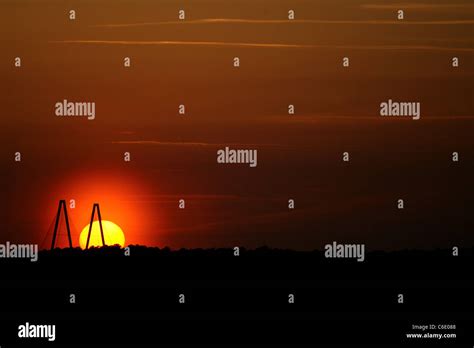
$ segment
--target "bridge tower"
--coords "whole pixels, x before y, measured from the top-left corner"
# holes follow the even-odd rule
[[[99,223],[102,241],[102,245],[105,246],[105,240],[103,231],[102,220],[100,210],[99,203],[94,203],[90,222],[86,246],[86,249],[88,249],[91,234],[92,230],[92,227],[96,210],[97,210],[97,214]]]
[[[69,243],[69,247],[73,249],[71,234],[68,215],[67,211],[66,202],[65,200],[60,200],[59,202],[58,209],[56,217],[54,229],[52,241],[51,250],[53,250],[55,246],[58,230],[61,213],[62,212],[63,212],[65,219]]]

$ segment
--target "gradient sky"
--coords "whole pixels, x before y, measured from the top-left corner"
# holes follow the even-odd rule
[[[179,247],[262,246],[311,250],[333,241],[366,243],[368,249],[431,248],[474,244],[473,136],[474,132],[474,5],[471,0],[402,2],[346,0],[329,1],[289,0],[100,1],[4,0],[0,4],[0,73],[2,202],[0,240],[42,243],[50,230],[59,199],[76,199],[77,208],[70,211],[77,243],[79,231],[88,223],[93,202],[100,202],[103,218],[118,223],[125,232],[127,243]],[[421,102],[421,120],[378,117],[380,103],[389,99]],[[216,164],[216,150],[225,147],[258,149],[258,167]],[[54,116],[54,104],[63,100],[96,102],[96,120]],[[186,9],[187,21],[177,22],[178,9]],[[289,9],[296,10],[296,20],[290,23],[285,20]],[[406,210],[396,210],[396,199],[405,198]],[[405,22],[396,20],[396,10],[405,9]],[[295,104],[296,116],[287,116],[287,104]],[[15,164],[12,154],[20,150],[24,161]],[[351,58],[351,68],[344,69],[341,63],[344,56]],[[178,116],[178,104],[186,104],[186,117]],[[451,57],[460,57],[460,68],[451,68]],[[342,163],[343,151],[350,151],[351,163]],[[288,211],[288,198],[296,199],[296,210]],[[132,68],[123,68],[123,57],[132,58]],[[451,162],[451,152],[460,152],[460,163]],[[240,56],[241,68],[234,69],[231,59]],[[14,68],[13,59],[22,57],[22,69]],[[77,20],[68,20],[69,9],[76,9]],[[186,210],[178,210],[178,199],[186,199]],[[131,152],[132,162],[124,163],[123,152]]]

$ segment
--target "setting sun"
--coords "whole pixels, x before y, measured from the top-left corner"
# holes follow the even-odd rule
[[[114,223],[110,221],[102,220],[103,233],[104,233],[105,244],[110,246],[115,245],[125,246],[125,238],[124,234],[122,230],[119,226]],[[99,221],[94,221],[92,225],[92,229],[89,243],[89,247],[102,247],[102,242]],[[82,249],[86,249],[87,240],[89,229],[90,223],[84,227],[80,235],[79,242]]]

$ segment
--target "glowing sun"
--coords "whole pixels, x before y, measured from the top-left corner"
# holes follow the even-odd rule
[[[119,226],[114,223],[110,221],[102,220],[102,224],[105,242],[105,244],[110,246],[118,244],[122,247],[126,246],[125,245],[125,238],[124,234],[122,230]],[[102,240],[99,221],[94,221],[92,225],[91,235],[89,242],[89,247],[102,247]],[[81,248],[85,249],[86,247],[90,224],[87,224],[82,231],[79,238],[79,243]]]

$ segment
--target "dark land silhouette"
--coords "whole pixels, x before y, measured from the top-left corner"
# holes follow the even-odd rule
[[[165,343],[202,344],[228,342],[243,344],[249,342],[277,344],[310,343],[338,343],[342,344],[367,343],[412,343],[404,336],[415,323],[456,324],[458,339],[446,343],[468,343],[472,341],[474,302],[474,284],[472,272],[474,248],[463,248],[455,258],[450,249],[429,251],[367,252],[364,263],[352,259],[326,259],[322,251],[307,252],[261,248],[253,250],[240,249],[240,256],[234,256],[234,249],[180,249],[130,246],[130,256],[125,256],[124,249],[115,246],[82,250],[78,248],[46,250],[40,252],[38,261],[7,259],[0,260],[2,279],[0,286],[0,307],[4,316],[0,321],[0,335],[15,337],[18,323],[25,320],[57,323],[58,343],[87,344],[91,343],[108,344]],[[70,294],[76,295],[76,304],[70,304]],[[296,297],[293,305],[288,302],[290,293]],[[404,296],[404,304],[397,303],[399,294]],[[179,295],[185,295],[185,303],[179,303]],[[17,343],[13,338],[6,343]],[[429,341],[431,345],[441,343]]]
[[[427,279],[447,280],[452,279],[472,279],[471,269],[474,264],[474,248],[460,248],[458,256],[453,256],[453,249],[389,251],[367,251],[363,262],[359,262],[355,259],[333,258],[325,258],[324,251],[300,251],[266,248],[250,249],[240,248],[239,256],[234,256],[234,248],[202,249],[186,249],[172,250],[167,247],[163,248],[129,245],[130,256],[125,256],[125,249],[118,246],[94,247],[84,250],[77,248],[70,248],[39,251],[39,260],[34,263],[19,259],[2,259],[4,276],[13,279],[29,274],[30,279],[73,279],[92,278],[109,279],[125,277],[137,279],[154,277],[161,279],[291,279],[312,280],[316,279],[339,280],[348,279],[371,280],[410,279],[414,280]]]

